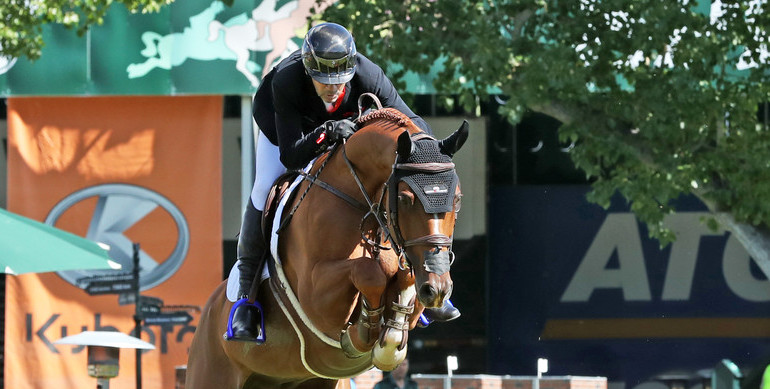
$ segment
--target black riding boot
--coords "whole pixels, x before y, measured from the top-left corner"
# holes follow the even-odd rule
[[[261,306],[256,299],[258,284],[253,288],[254,292],[250,297],[255,277],[262,269],[264,262],[266,246],[261,227],[262,211],[257,211],[250,199],[244,214],[237,247],[238,267],[240,273],[239,282],[238,300],[233,306],[230,317],[232,333],[228,328],[227,340],[251,341],[259,343],[264,342],[263,313]]]
[[[434,321],[443,322],[454,320],[461,315],[460,311],[447,299],[441,308],[425,308],[418,323],[419,327],[425,327]]]
[[[460,311],[452,304],[450,300],[446,300],[441,308],[431,308],[425,310],[425,315],[432,321],[449,321],[453,320],[457,318],[461,315]]]

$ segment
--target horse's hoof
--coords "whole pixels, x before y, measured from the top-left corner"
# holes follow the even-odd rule
[[[407,347],[405,347],[401,350],[390,348],[380,348],[378,345],[373,351],[373,364],[379,369],[383,371],[393,371],[406,357],[407,351]]]
[[[373,364],[378,368],[384,371],[388,371],[392,370],[405,359],[407,351],[406,337],[408,336],[406,330],[396,330],[389,327],[381,336],[380,341],[377,342],[373,350]]]

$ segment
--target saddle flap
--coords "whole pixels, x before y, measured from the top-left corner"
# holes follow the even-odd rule
[[[265,240],[269,245],[271,238],[271,233],[277,210],[280,202],[293,182],[299,174],[297,171],[289,171],[278,177],[268,193],[262,220],[262,229]]]

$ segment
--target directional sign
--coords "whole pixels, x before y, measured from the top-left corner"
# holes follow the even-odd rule
[[[174,312],[168,312],[160,313],[156,315],[148,316],[144,318],[145,325],[184,324],[188,323],[193,319],[191,315],[185,311],[178,311]]]
[[[91,281],[86,287],[86,292],[90,295],[117,294],[125,293],[134,290],[134,284],[133,280],[113,280],[109,281]]]
[[[161,309],[160,306],[156,305],[144,305],[140,304],[139,309],[140,312],[146,314],[159,314]]]
[[[162,299],[156,297],[140,295],[139,297],[140,301],[140,305],[152,305],[161,307],[165,304]],[[127,293],[119,295],[119,305],[127,305],[136,303],[136,297],[135,293]]]
[[[136,294],[134,293],[123,293],[118,296],[118,301],[119,305],[126,305],[135,304],[136,300]]]
[[[86,284],[98,281],[122,281],[133,280],[133,273],[119,273],[93,276],[83,277],[76,280],[77,285],[81,285]]]

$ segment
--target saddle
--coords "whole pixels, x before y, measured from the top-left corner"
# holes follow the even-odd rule
[[[270,247],[271,235],[272,228],[276,218],[277,209],[281,200],[286,194],[290,186],[300,173],[296,171],[288,171],[277,178],[275,182],[268,193],[261,223],[262,223],[262,231],[267,247]],[[291,203],[296,195],[296,191],[289,195],[293,197],[288,199],[288,202]]]

